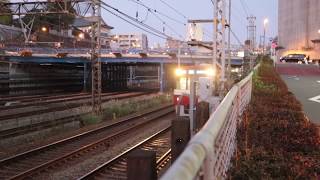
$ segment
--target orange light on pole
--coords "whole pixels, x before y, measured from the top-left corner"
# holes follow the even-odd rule
[[[41,26],[41,31],[43,32],[47,32],[48,31],[47,27],[43,26],[42,28]]]
[[[83,39],[84,39],[84,33],[79,33],[78,36],[78,38]]]

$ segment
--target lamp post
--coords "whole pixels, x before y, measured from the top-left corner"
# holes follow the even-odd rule
[[[264,29],[263,34],[263,55],[265,55],[265,45],[266,33],[266,29],[267,25],[269,22],[269,21],[266,17],[263,22],[264,27],[263,25]]]

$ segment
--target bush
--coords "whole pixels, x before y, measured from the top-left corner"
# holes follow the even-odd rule
[[[81,116],[81,118],[80,122],[82,126],[94,124],[98,123],[102,121],[102,118],[99,116],[98,116],[91,114],[88,114]]]
[[[103,119],[115,119],[134,113],[148,109],[158,107],[162,105],[171,101],[171,100],[170,96],[162,95],[155,97],[151,99],[134,101],[130,100],[123,102],[118,101],[114,101],[111,105],[104,109],[103,115]]]
[[[264,59],[257,73],[254,77],[254,82],[252,102],[247,110],[244,114],[244,119],[237,133],[237,153],[233,160],[233,165],[229,172],[229,179],[317,179],[320,175],[320,143],[319,130],[316,126],[305,119],[301,105],[296,99],[293,94],[289,92],[287,86],[281,79],[274,69],[269,60]]]

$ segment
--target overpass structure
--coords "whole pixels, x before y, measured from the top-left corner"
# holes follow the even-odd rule
[[[110,53],[105,54],[101,54],[101,62],[104,63],[169,63],[174,64],[178,63],[178,56],[175,54],[132,54]],[[70,54],[66,57],[60,58],[55,55],[57,54],[34,54],[29,57],[22,57],[17,54],[13,54],[4,56],[10,61],[15,62],[22,62],[29,63],[27,62],[42,63],[90,63],[90,54],[81,54],[75,53],[77,54]],[[194,64],[207,63],[211,63],[213,57],[209,55],[197,55],[191,54],[193,55],[181,55],[179,56],[181,64]],[[231,57],[232,60],[231,65],[241,65],[239,61],[243,59],[240,57]],[[217,67],[221,68],[221,64],[217,63]]]
[[[18,94],[33,93],[37,92],[41,93],[48,89],[57,88],[57,91],[66,91],[66,89],[90,91],[91,79],[91,60],[89,54],[70,54],[66,57],[57,58],[55,54],[33,54],[33,56],[27,57],[16,56],[18,54],[11,54],[10,56],[0,56],[0,71],[3,75],[3,80],[0,89],[5,94]],[[102,90],[107,91],[108,89],[119,90],[132,87],[147,88],[157,88],[161,91],[167,90],[174,86],[175,82],[174,78],[174,69],[177,67],[178,59],[177,55],[159,54],[117,54],[103,53],[100,62],[102,65]],[[196,64],[210,64],[212,59],[210,55],[196,55],[183,55],[179,56],[181,64],[185,66]],[[234,57],[230,64],[235,67],[241,67],[243,62],[240,57]]]

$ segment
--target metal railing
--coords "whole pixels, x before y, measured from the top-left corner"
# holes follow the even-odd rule
[[[252,81],[253,71],[248,76],[238,83],[231,89],[215,111],[210,117],[208,121],[202,129],[191,139],[183,153],[179,157],[161,179],[162,180],[191,180],[202,176],[204,180],[225,179],[227,175],[226,174],[230,166],[230,162],[236,148],[236,138],[237,128],[241,120],[241,115],[251,100],[252,86]]]

